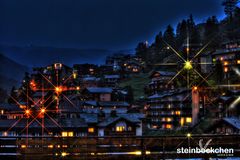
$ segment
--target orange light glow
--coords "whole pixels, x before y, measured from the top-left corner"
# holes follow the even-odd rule
[[[42,115],[43,114],[46,112],[45,108],[42,108],[41,111]]]
[[[77,78],[77,74],[75,73],[73,73],[73,78],[76,79]]]
[[[228,64],[228,62],[226,60],[224,63],[224,66],[227,66]]]
[[[77,85],[76,90],[80,90],[80,87],[78,86]]]
[[[19,106],[21,109],[25,109],[26,107],[26,105],[21,105]]]
[[[237,64],[240,64],[240,60],[237,60]]]
[[[25,114],[28,115],[30,114],[30,110],[25,110]]]
[[[48,148],[53,148],[53,145],[48,145]]]
[[[61,93],[62,92],[62,88],[60,87],[55,87],[55,92],[57,93]]]
[[[224,71],[225,73],[228,72],[228,68],[226,67],[224,67]]]
[[[197,88],[199,87],[195,86],[193,88],[195,91],[199,89]]]
[[[166,128],[168,129],[171,129],[172,127],[172,125],[170,124],[166,124]]]
[[[21,145],[21,148],[26,148],[28,146],[24,145]]]

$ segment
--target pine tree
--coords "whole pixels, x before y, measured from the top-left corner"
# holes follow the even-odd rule
[[[155,44],[156,48],[160,49],[161,47],[162,49],[163,43],[163,36],[161,31],[155,38]]]
[[[10,97],[8,99],[8,103],[13,104],[15,104],[17,101],[17,95],[15,86],[13,86],[11,90]]]
[[[218,36],[219,30],[219,24],[217,19],[216,16],[213,16],[208,18],[206,24],[205,23],[204,36],[204,43],[208,43],[212,38],[213,40],[209,45],[209,47],[213,48],[213,49],[217,47],[218,47],[218,46],[220,42],[219,42],[220,40]]]
[[[182,46],[186,41],[187,37],[187,24],[186,20],[181,20],[183,21],[178,24],[176,32],[177,33],[176,37],[177,41],[176,43],[178,44],[176,44],[178,48]]]
[[[233,13],[235,9],[238,2],[238,0],[224,0],[222,3],[222,4],[224,7],[224,11],[227,16],[231,19],[232,19]]]
[[[176,45],[175,44],[175,37],[174,30],[171,25],[168,25],[164,33],[163,38],[166,42],[172,46]]]
[[[145,61],[147,57],[147,51],[148,47],[146,43],[142,42],[140,42],[135,50],[136,50],[136,55],[142,57]]]

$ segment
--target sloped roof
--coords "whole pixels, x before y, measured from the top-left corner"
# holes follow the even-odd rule
[[[114,78],[119,79],[120,77],[120,75],[104,75],[105,80],[106,79],[110,78]]]
[[[129,106],[129,103],[120,101],[103,101],[98,103],[100,104],[98,105],[103,106],[127,106],[125,107]]]
[[[97,106],[97,104],[98,106],[97,101],[84,101],[84,105]]]
[[[227,118],[223,118],[224,122],[225,121],[234,127],[240,130],[240,119],[236,117],[231,117]]]
[[[162,71],[153,71],[150,76],[151,78],[154,74],[159,73],[161,77],[162,76],[172,77],[176,75],[176,72]]]
[[[45,118],[44,121],[44,127],[47,128],[72,128],[87,127],[87,125],[83,120],[78,118],[74,119],[60,119],[62,120],[55,119],[51,119]],[[8,128],[12,126],[15,126],[11,129],[14,129],[21,128],[21,129],[26,127],[27,123],[27,119],[19,119],[21,120],[13,119],[4,119],[0,121],[0,127],[3,128]],[[30,124],[31,120],[28,121],[29,127],[30,128],[42,128],[42,124],[37,121],[36,120],[31,123]]]
[[[97,114],[89,113],[84,113],[80,114],[80,117],[84,119],[86,123],[97,123],[98,121],[98,115]]]
[[[124,119],[128,121],[133,123],[137,123],[141,122],[141,119],[144,118],[144,115],[139,113],[127,113],[125,114],[117,114],[116,117],[113,117],[110,115],[103,120],[103,121],[98,124],[98,126],[103,127],[105,127],[121,119]]]
[[[178,95],[186,92],[190,90],[186,89],[187,88],[179,88],[181,89],[167,91],[159,93],[157,93],[148,97],[148,99],[154,99],[161,98],[165,97],[170,96]]]
[[[23,111],[18,105],[14,104],[3,103],[1,104],[0,105],[0,109],[12,111]]]
[[[88,87],[87,90],[91,93],[112,93],[113,89],[112,88],[102,87]]]

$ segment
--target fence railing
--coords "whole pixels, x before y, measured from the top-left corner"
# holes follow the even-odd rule
[[[182,136],[131,136],[125,137],[121,136],[115,137],[0,137],[0,157],[10,157],[20,159],[57,159],[61,158],[66,159],[137,159],[183,158],[196,157],[200,158],[215,157],[236,157],[240,156],[240,135],[191,135],[185,136]],[[204,146],[211,138],[211,142],[207,146],[207,148],[234,148],[234,154],[183,154],[177,153],[177,148],[192,148],[199,147],[199,142],[203,143]]]

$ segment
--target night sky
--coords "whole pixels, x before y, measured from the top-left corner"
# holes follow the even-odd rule
[[[169,24],[175,26],[177,22],[184,18],[187,18],[191,12],[197,22],[201,22],[205,20],[210,16],[215,15],[219,18],[223,18],[224,14],[221,4],[221,0],[0,0],[0,44],[19,45],[35,45],[61,47],[92,48],[111,49],[117,50],[120,49],[134,49],[138,42],[147,40],[151,42],[154,37],[159,31],[164,29]]]

